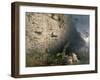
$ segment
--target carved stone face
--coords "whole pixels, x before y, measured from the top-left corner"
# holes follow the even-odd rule
[[[31,50],[35,50],[42,53],[46,53],[50,52],[51,53],[55,53],[61,51],[60,49],[64,47],[63,46],[65,45],[66,42],[66,45],[68,40],[70,28],[69,23],[70,23],[69,18],[70,17],[62,14],[48,14],[36,13],[26,12],[26,51],[28,54],[30,50],[31,53]]]

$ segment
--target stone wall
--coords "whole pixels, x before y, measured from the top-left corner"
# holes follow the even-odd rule
[[[66,42],[66,45],[68,40],[70,28],[69,27],[70,22],[69,17],[70,16],[65,15],[67,16],[60,14],[50,14],[38,13],[26,12],[26,53],[33,53],[31,52],[35,50],[37,52],[46,53],[50,52],[51,53],[58,53],[60,50],[61,52],[61,50],[65,44]]]

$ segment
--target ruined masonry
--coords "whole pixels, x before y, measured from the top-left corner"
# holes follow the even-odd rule
[[[60,47],[58,46],[61,46],[65,44],[68,39],[69,35],[69,30],[70,32],[69,26],[70,22],[69,24],[69,16],[67,16],[60,14],[52,14],[38,13],[26,12],[26,53],[30,54],[33,51],[31,50],[35,50],[42,53],[47,53],[49,51],[53,51],[58,50],[56,49]]]

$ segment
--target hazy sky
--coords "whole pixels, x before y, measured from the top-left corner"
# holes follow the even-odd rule
[[[74,25],[75,28],[76,26],[77,31],[81,33],[84,37],[88,37],[89,35],[89,15],[72,15],[72,22]]]
[[[89,22],[90,22],[89,19],[89,15],[71,15],[71,18],[73,26],[76,27],[77,31],[80,32],[80,33],[82,37],[85,41],[87,46],[89,46],[89,36],[90,38],[89,33],[89,25],[90,27]]]

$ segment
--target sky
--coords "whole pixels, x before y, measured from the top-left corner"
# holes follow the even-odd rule
[[[87,34],[89,34],[89,16],[87,15],[72,15],[72,21],[74,25],[75,28],[76,26],[77,31],[85,35]],[[86,35],[88,36],[90,35]]]
[[[85,40],[88,46],[89,42],[89,15],[71,15],[71,18],[73,26],[76,27],[77,31],[80,32],[81,35],[84,40]]]

